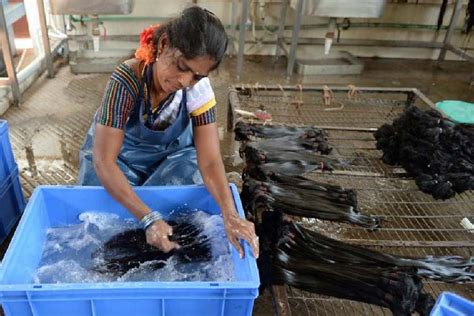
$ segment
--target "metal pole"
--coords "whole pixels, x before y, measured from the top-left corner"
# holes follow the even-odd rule
[[[470,61],[468,62],[474,63],[474,56],[469,55],[467,51],[464,51],[450,44],[447,44],[447,49],[452,53],[457,55],[465,60]]]
[[[66,38],[63,45],[64,49],[64,56],[69,59],[69,47],[68,38]],[[63,24],[63,31],[67,36],[67,31],[66,20],[65,15],[62,15],[62,19],[61,20]]]
[[[239,34],[239,49],[237,63],[237,78],[240,79],[240,76],[243,68],[243,64],[245,45],[245,27],[248,14],[248,0],[243,0],[242,3],[242,8],[240,24]]]
[[[289,0],[284,0],[282,4],[282,6],[280,16],[280,21],[277,35],[276,52],[275,54],[277,59],[279,57],[281,53],[281,49],[280,45],[284,45],[284,29],[286,20],[287,10],[289,2]],[[282,43],[279,42],[282,41]]]
[[[17,55],[17,50],[15,44],[14,32],[13,25],[11,24],[9,25],[7,25],[7,32],[10,43],[11,51],[12,49],[12,54],[13,56]]]
[[[11,88],[13,100],[13,105],[19,105],[21,93],[20,92],[18,80],[13,60],[13,56],[11,44],[8,37],[8,28],[6,22],[4,11],[4,6],[0,4],[0,39],[2,47],[3,56],[8,75],[8,82]]]
[[[440,52],[439,56],[438,61],[442,61],[445,59],[447,50],[450,43],[455,30],[457,21],[460,15],[462,7],[462,0],[456,0],[455,6],[451,19],[450,24],[443,43],[443,47]]]
[[[295,11],[295,23],[293,31],[290,49],[290,54],[287,67],[287,78],[288,78],[292,75],[296,58],[296,52],[299,34],[301,26],[302,15],[303,1],[304,0],[298,0],[297,3],[297,7]]]
[[[231,46],[229,52],[230,55],[235,56],[236,50],[235,44],[236,36],[237,13],[237,0],[232,0],[231,7],[231,27],[230,32],[232,40],[231,42]]]
[[[37,0],[38,9],[39,15],[39,20],[41,28],[43,45],[45,57],[48,73],[48,77],[50,78],[54,77],[54,69],[53,67],[51,51],[47,27],[45,10],[44,8],[44,4],[42,0]]]

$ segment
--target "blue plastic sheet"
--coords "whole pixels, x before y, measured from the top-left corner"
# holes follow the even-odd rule
[[[474,103],[470,103],[461,101],[451,100],[447,100],[436,103],[436,108],[443,112],[449,118],[458,123],[474,124]]]

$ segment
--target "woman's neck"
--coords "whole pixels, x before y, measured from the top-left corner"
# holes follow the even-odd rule
[[[166,97],[167,94],[165,92],[162,88],[157,77],[156,64],[156,63],[152,65],[153,69],[152,74],[152,91],[156,96],[165,97]]]

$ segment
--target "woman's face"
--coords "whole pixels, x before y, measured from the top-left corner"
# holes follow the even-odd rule
[[[155,62],[153,76],[154,74],[155,87],[157,82],[163,91],[168,94],[193,85],[201,79],[208,76],[209,73],[216,63],[209,55],[196,57],[192,59],[186,59],[182,53],[178,49],[169,47],[166,43],[166,37],[165,39],[165,44],[160,41],[159,50],[161,53]]]

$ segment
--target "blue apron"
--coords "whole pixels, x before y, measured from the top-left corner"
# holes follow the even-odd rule
[[[198,170],[196,152],[193,140],[192,126],[187,109],[186,89],[182,89],[182,98],[176,120],[163,131],[152,130],[146,126],[143,117],[144,110],[149,111],[151,106],[144,96],[144,82],[142,82],[138,98],[125,127],[125,135],[123,144],[117,160],[117,164],[127,178],[130,184],[134,186],[147,185],[169,185],[202,184],[203,180]],[[92,162],[92,149],[95,130],[96,120],[95,117],[80,152],[80,169],[78,179],[78,185],[102,185],[96,175]],[[148,83],[152,83],[152,64],[145,71],[144,79]]]

